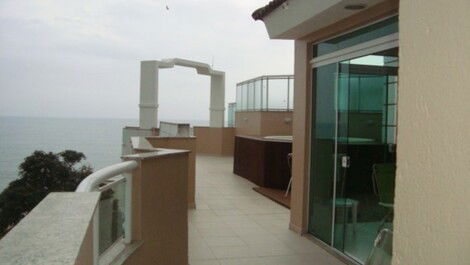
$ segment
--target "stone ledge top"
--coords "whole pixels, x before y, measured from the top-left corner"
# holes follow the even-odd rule
[[[99,201],[100,196],[100,192],[52,192],[43,200],[19,223],[0,241],[0,264],[11,264],[24,265],[43,264],[54,265],[58,264],[65,265],[71,265],[76,264],[77,259],[88,229],[92,224],[92,218]]]
[[[132,137],[131,139],[132,149],[138,153],[122,156],[121,158],[124,160],[143,160],[155,158],[163,156],[174,155],[185,153],[189,153],[192,151],[188,150],[177,149],[157,148],[153,147],[147,140],[146,137]]]
[[[192,152],[188,150],[172,149],[168,149],[158,148],[158,150],[156,151],[144,151],[143,153],[139,153],[130,155],[122,156],[121,158],[126,161],[133,160],[145,160],[155,158],[172,155],[176,155],[188,153]]]

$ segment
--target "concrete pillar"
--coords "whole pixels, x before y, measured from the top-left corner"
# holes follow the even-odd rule
[[[211,80],[210,87],[211,85],[210,98],[210,127],[217,127],[219,128],[224,127],[225,102],[225,74],[222,72],[217,72],[211,75]]]
[[[311,86],[308,80],[308,76],[310,72],[309,58],[311,58],[309,52],[309,46],[306,41],[296,40],[294,51],[294,103],[295,109],[293,113],[293,137],[294,139],[292,149],[293,156],[292,165],[292,180],[290,229],[301,234],[307,232],[308,222],[308,198],[309,183],[308,168],[310,161],[309,150],[310,124],[310,114]]]
[[[140,102],[139,106],[140,110],[140,128],[143,129],[157,128],[158,122],[158,68],[158,63],[155,61],[141,61],[140,90]]]

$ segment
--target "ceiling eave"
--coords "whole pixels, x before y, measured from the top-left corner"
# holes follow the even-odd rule
[[[313,32],[333,24],[339,21],[356,14],[362,12],[375,5],[386,0],[298,0],[288,0],[282,5],[267,15],[262,19],[267,30],[268,34],[271,39],[299,39]],[[345,6],[358,3],[366,5],[365,9],[359,10],[346,10]]]

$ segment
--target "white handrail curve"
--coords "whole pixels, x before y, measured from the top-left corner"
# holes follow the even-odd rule
[[[93,173],[80,182],[79,186],[77,187],[76,192],[85,192],[96,191],[100,183],[104,182],[108,179],[121,174],[134,170],[138,167],[138,163],[135,161],[128,161],[116,164],[101,169]]]

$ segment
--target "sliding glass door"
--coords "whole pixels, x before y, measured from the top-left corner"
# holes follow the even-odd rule
[[[332,244],[332,237],[333,207],[335,172],[336,154],[335,142],[336,130],[336,110],[335,103],[336,99],[335,90],[338,73],[338,64],[334,63],[319,67],[313,71],[313,82],[315,83],[316,91],[314,99],[316,110],[314,114],[312,128],[313,128],[311,144],[312,155],[311,166],[311,175],[316,177],[310,177],[310,209],[309,232],[328,244]]]
[[[374,240],[381,229],[385,228],[392,229],[394,176],[395,164],[396,105],[397,99],[398,46],[395,34],[383,36],[370,40],[363,36],[359,38],[352,33],[351,39],[340,37],[337,42],[331,40],[337,47],[341,43],[346,43],[351,40],[366,39],[364,43],[353,42],[354,46],[333,50],[331,54],[322,53],[312,61],[312,80],[313,94],[310,182],[309,217],[309,232],[319,239],[360,263],[364,263],[373,247]],[[393,19],[383,22],[383,27],[374,26],[375,30],[390,33],[390,28],[397,22]],[[324,52],[326,46],[317,45],[315,53]],[[377,36],[376,32],[362,29],[363,34]]]
[[[392,228],[389,220],[384,220],[390,209],[380,204],[380,197],[376,189],[376,166],[393,168],[395,164],[395,140],[396,92],[397,65],[391,66],[387,62],[394,58],[394,64],[398,63],[396,56],[370,55],[340,62],[339,69],[337,92],[337,159],[341,161],[337,166],[335,201],[335,206],[334,246],[356,260],[364,263],[371,250],[378,231],[384,228]],[[385,52],[392,54],[398,50],[394,49]]]

